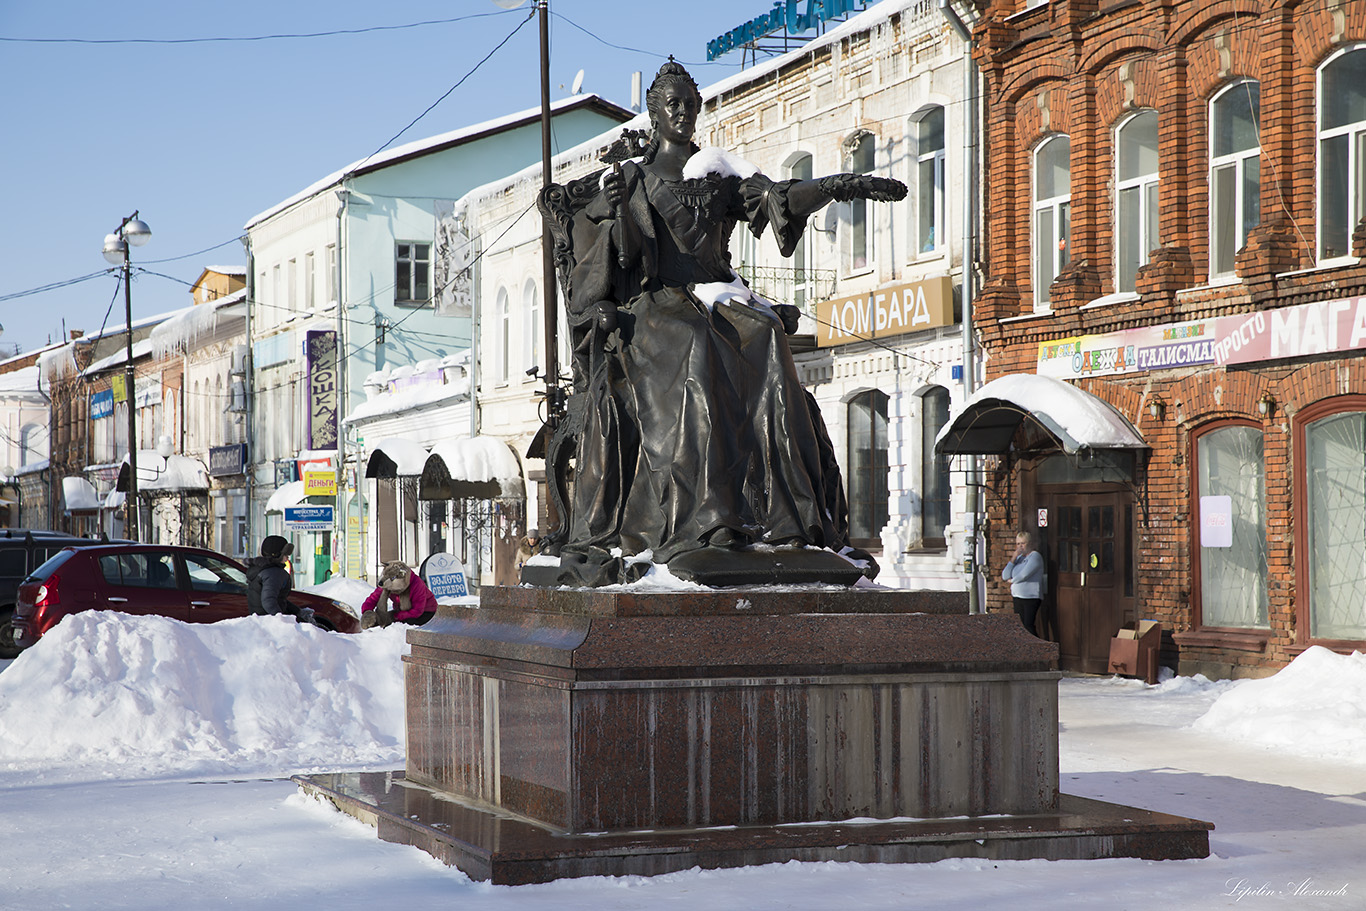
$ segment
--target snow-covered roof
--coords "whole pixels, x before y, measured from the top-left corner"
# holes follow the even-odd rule
[[[120,348],[115,352],[90,364],[84,372],[87,377],[120,365],[126,364],[128,360],[126,348]],[[134,342],[132,349],[132,357],[134,361],[141,357],[146,357],[152,353],[153,345],[150,337]]]
[[[41,400],[43,396],[38,387],[40,372],[37,364],[6,373],[0,374],[0,395],[11,396],[26,396]]]
[[[250,219],[244,227],[249,229],[296,204],[340,183],[344,179],[375,171],[409,159],[438,152],[539,121],[541,111],[540,106],[408,143],[353,162]],[[595,94],[582,94],[551,102],[551,116],[586,107],[606,108],[624,114],[631,114],[627,110]]]
[[[246,267],[242,265],[234,265],[228,266],[214,265],[204,267],[204,272],[212,272],[228,276],[246,276]]]
[[[159,359],[174,353],[187,350],[200,338],[212,336],[225,309],[245,303],[247,290],[243,288],[231,294],[181,310],[152,329],[149,336],[152,354]]]
[[[1031,417],[1055,439],[1065,452],[1072,454],[1088,449],[1147,449],[1147,444],[1133,425],[1109,403],[1062,380],[1035,374],[1009,374],[986,384],[967,400],[936,438],[936,450],[943,453],[996,454],[1007,452],[1015,432],[1026,417]]]

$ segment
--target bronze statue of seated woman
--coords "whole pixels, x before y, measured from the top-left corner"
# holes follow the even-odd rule
[[[786,336],[796,330],[798,310],[754,295],[732,268],[728,246],[736,222],[745,221],[755,236],[772,229],[784,256],[793,253],[809,216],[834,199],[903,199],[906,186],[887,178],[845,174],[811,180],[774,181],[723,149],[699,149],[692,141],[702,96],[684,67],[670,60],[659,72],[646,96],[653,130],[641,153],[567,187],[549,187],[540,201],[553,226],[575,353],[575,390],[560,443],[573,448],[573,482],[562,527],[546,540],[559,565],[542,558],[524,566],[523,581],[540,585],[603,585],[630,581],[656,562],[682,578],[712,584],[830,581],[849,584],[877,569],[870,556],[850,550],[842,479],[818,407],[799,381]],[[551,476],[567,473],[567,458],[546,453]]]

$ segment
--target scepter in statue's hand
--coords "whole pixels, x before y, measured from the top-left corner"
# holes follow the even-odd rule
[[[621,170],[621,162],[641,156],[648,141],[648,135],[643,131],[626,129],[600,156],[601,161],[612,165],[612,173],[604,178],[603,188],[616,216],[616,223],[613,232],[618,252],[618,265],[623,269],[628,268],[635,258],[639,243],[639,232],[625,200],[625,180]]]

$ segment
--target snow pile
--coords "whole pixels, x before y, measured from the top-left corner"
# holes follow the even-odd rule
[[[376,586],[363,581],[343,576],[335,576],[319,584],[299,589],[304,592],[318,595],[344,604],[352,608],[352,613],[359,617],[363,603]]]
[[[375,629],[360,635],[335,635],[285,617],[251,617],[210,624],[187,624],[170,619],[96,611],[69,616],[18,658],[0,675],[0,770],[72,765],[112,774],[186,772],[266,773],[321,768],[402,766],[405,749],[404,708],[401,655],[406,652],[405,627]]]
[[[1317,646],[1311,647],[1275,675],[1267,678],[1241,681],[1218,698],[1204,715],[1194,722],[1193,729],[1304,756],[1366,763],[1366,654],[1357,651],[1346,657]]]

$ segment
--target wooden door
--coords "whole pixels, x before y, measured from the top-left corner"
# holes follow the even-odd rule
[[[1129,560],[1131,509],[1124,493],[1057,494],[1050,498],[1050,584],[1055,588],[1056,628],[1060,649],[1060,667],[1090,673],[1107,673],[1110,640],[1124,623],[1133,619],[1133,593],[1126,587],[1126,565]]]

